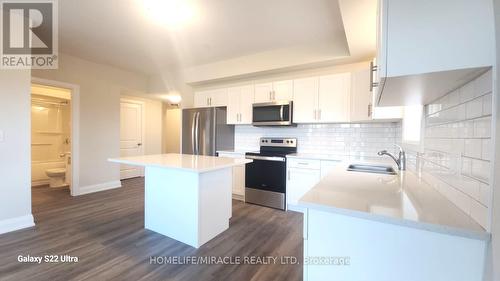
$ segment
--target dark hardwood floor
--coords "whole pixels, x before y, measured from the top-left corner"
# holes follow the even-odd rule
[[[144,181],[140,178],[123,181],[123,188],[76,197],[71,197],[68,191],[45,188],[33,188],[33,213],[35,217],[36,227],[0,235],[0,280],[243,280],[302,280],[302,265],[296,264],[281,265],[277,259],[277,264],[261,265],[244,264],[236,265],[208,264],[197,265],[189,264],[150,264],[150,256],[168,257],[187,256],[210,257],[231,257],[234,262],[236,258],[273,256],[278,258],[290,256],[296,257],[300,262],[303,254],[302,231],[302,215],[294,212],[286,212],[233,201],[233,214],[229,229],[198,249],[193,248],[169,238],[143,228]],[[62,255],[79,257],[78,263],[51,263],[31,264],[18,262],[18,255],[28,256]]]

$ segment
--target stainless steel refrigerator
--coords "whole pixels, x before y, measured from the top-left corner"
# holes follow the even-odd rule
[[[215,156],[217,150],[230,150],[234,149],[234,125],[226,125],[226,108],[224,107],[210,108],[202,108],[184,109],[182,113],[182,154],[189,154]]]

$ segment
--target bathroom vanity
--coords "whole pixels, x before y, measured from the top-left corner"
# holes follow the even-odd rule
[[[204,156],[181,154],[162,154],[108,159],[112,162],[145,167],[145,228],[156,232],[197,248],[227,229],[232,212],[231,196],[232,192],[232,167],[252,162],[252,160],[220,157]]]

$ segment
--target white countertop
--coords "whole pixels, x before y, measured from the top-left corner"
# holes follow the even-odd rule
[[[341,163],[299,200],[299,205],[304,207],[318,209],[355,217],[422,229],[441,233],[477,239],[486,240],[490,239],[490,235],[477,223],[432,187],[423,181],[415,174],[409,171],[401,172],[397,175],[388,175],[347,171],[347,165],[361,162],[347,161]]]
[[[201,173],[237,166],[252,162],[250,159],[242,159],[223,157],[203,156],[184,154],[158,154],[156,155],[150,155],[127,157],[115,158],[107,159],[111,162],[136,166],[150,167],[154,167],[183,170],[194,172]]]
[[[234,154],[245,154],[247,152],[254,151],[252,150],[220,150],[218,151],[217,152],[217,153],[221,153]]]

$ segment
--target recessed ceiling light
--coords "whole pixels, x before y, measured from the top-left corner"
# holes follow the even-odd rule
[[[154,21],[158,23],[166,26],[171,28],[175,28],[183,26],[190,23],[194,21],[197,15],[197,11],[195,6],[192,0],[142,0],[145,9],[146,15]]]

